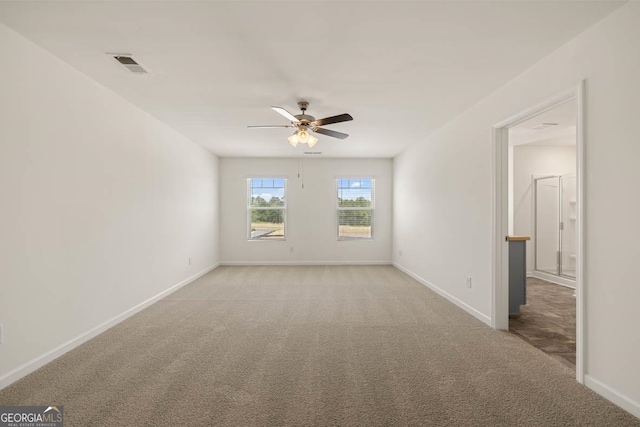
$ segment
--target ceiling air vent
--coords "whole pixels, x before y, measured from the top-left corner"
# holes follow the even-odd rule
[[[314,152],[306,151],[303,153],[306,155],[320,155],[323,153],[321,152],[317,152],[319,151]]]
[[[558,126],[559,123],[542,123],[532,128],[534,130],[541,130],[551,128],[557,126]]]
[[[119,54],[112,54],[113,58],[115,59],[124,67],[129,71],[133,73],[140,74],[145,74],[149,72],[144,68],[137,62],[133,59],[131,55]]]

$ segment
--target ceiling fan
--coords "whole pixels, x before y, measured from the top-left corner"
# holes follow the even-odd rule
[[[340,139],[348,138],[348,134],[323,128],[321,126],[354,120],[352,116],[346,113],[320,119],[316,119],[312,116],[306,114],[309,103],[305,101],[301,101],[297,103],[302,113],[295,116],[282,107],[272,106],[272,109],[286,118],[290,121],[289,125],[247,126],[250,128],[296,128],[295,133],[287,138],[290,144],[294,147],[299,143],[307,144],[312,148],[319,140],[309,133],[309,130],[316,133]]]

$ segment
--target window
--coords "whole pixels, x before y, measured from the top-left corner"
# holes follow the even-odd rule
[[[337,190],[338,206],[337,210],[338,220],[338,240],[363,239],[371,239],[373,235],[374,201],[374,179],[369,178],[361,179],[343,179],[337,179]]]
[[[248,181],[248,238],[251,240],[285,240],[286,198],[286,178],[249,178]]]

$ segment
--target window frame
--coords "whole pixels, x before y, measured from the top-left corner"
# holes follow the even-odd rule
[[[287,223],[288,203],[287,199],[288,187],[288,179],[286,176],[278,175],[276,176],[251,176],[247,178],[247,200],[246,198],[247,220],[246,233],[247,241],[251,242],[268,241],[287,241]],[[256,207],[251,205],[252,197],[252,180],[256,180],[259,179],[264,179],[271,180],[282,179],[284,182],[284,193],[283,197],[285,205],[276,207]],[[283,219],[283,237],[252,237],[252,214],[253,210],[275,210],[275,209],[283,211],[282,217]]]
[[[336,213],[336,223],[335,227],[336,237],[337,241],[369,241],[374,240],[375,236],[375,182],[376,180],[374,176],[337,176],[335,180]],[[339,197],[340,193],[340,180],[371,180],[371,205],[369,208],[355,207],[340,207]],[[340,236],[340,211],[349,211],[352,210],[370,210],[370,214],[371,230],[370,237],[356,237]]]

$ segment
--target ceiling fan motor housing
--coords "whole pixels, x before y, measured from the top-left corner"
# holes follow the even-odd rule
[[[306,126],[315,120],[315,117],[308,115],[305,114],[305,112],[308,107],[309,103],[306,101],[300,101],[299,100],[298,105],[302,112],[302,114],[296,115],[295,116],[299,121],[301,125]]]
[[[294,116],[302,123],[300,124],[308,124],[314,121],[316,119],[312,116],[304,114]]]

